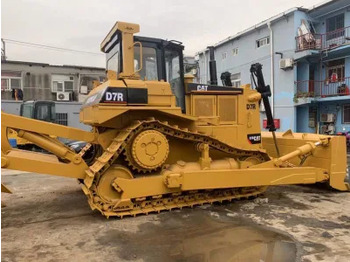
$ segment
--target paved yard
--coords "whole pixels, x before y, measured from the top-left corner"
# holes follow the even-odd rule
[[[221,261],[349,261],[350,253],[350,193],[341,193],[318,187],[298,186],[271,187],[264,195],[254,200],[246,200],[212,206],[208,205],[132,218],[117,219],[113,218],[107,220],[97,212],[91,211],[78,183],[72,179],[3,170],[2,180],[14,191],[12,195],[2,194],[2,199],[7,205],[2,211],[2,261]]]

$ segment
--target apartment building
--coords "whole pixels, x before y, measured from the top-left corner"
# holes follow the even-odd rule
[[[218,80],[223,72],[227,71],[231,73],[231,80],[234,86],[251,83],[250,72],[250,64],[258,62],[262,64],[266,83],[271,85],[272,93],[271,101],[274,116],[279,123],[279,131],[291,130],[300,132],[321,133],[331,133],[350,131],[350,4],[348,0],[335,0],[320,4],[309,9],[303,8],[293,8],[281,13],[215,44],[215,55],[217,66]],[[209,54],[207,49],[198,52],[198,77],[201,83],[209,82]],[[262,120],[266,118],[263,107],[261,108]]]

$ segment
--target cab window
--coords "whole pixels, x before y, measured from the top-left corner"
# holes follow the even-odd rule
[[[119,54],[120,46],[118,42],[113,48],[110,53],[113,54],[108,58],[107,59],[107,64],[106,66],[107,70],[111,70],[117,72],[115,73],[119,73]]]
[[[50,122],[51,120],[51,107],[48,105],[38,105],[36,111],[37,117],[35,117],[39,120]]]
[[[165,52],[166,75],[167,81],[170,83],[173,94],[176,96],[176,100],[177,106],[184,108],[184,91],[182,83],[180,67],[180,60],[179,51],[167,50]]]
[[[157,59],[156,54],[156,50],[155,48],[147,47],[143,47],[142,50],[142,68],[139,72],[142,81],[143,80],[158,80]],[[139,70],[141,66],[140,55],[140,49],[137,45],[134,49],[134,59],[135,57],[134,63],[135,71]]]
[[[22,116],[25,117],[29,118],[33,118],[33,104],[22,104]]]

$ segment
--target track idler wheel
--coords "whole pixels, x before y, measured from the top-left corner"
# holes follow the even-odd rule
[[[99,181],[96,189],[98,197],[106,203],[115,203],[119,201],[121,197],[121,192],[119,192],[114,188],[113,183],[116,178],[123,178],[132,179],[133,177],[130,171],[126,168],[122,166],[118,165],[113,165],[102,175]]]

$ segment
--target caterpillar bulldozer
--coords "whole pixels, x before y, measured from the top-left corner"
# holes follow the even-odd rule
[[[252,65],[251,72],[256,84],[256,89],[247,84],[237,88],[217,85],[215,63],[210,64],[212,78],[210,84],[193,84],[193,76],[183,74],[183,46],[179,42],[136,36],[139,31],[139,25],[117,21],[101,44],[101,51],[106,54],[107,80],[92,90],[81,108],[80,121],[93,127],[91,132],[28,118],[2,113],[2,167],[78,179],[92,209],[97,210],[107,217],[115,216],[122,217],[211,203],[253,197],[262,193],[271,185],[327,183],[333,188],[342,191],[349,190],[346,171],[346,150],[344,137],[294,133],[290,131],[276,134],[268,98],[270,94],[269,87],[264,83],[261,64]],[[16,130],[19,136],[52,153],[44,154],[11,148],[6,137],[8,127]],[[84,141],[87,145],[79,152],[75,152],[52,136]],[[259,107],[260,99],[265,104],[270,132],[261,132]],[[95,157],[85,158],[87,150]]]

